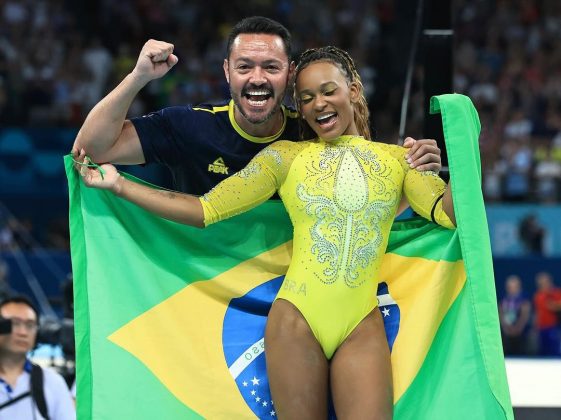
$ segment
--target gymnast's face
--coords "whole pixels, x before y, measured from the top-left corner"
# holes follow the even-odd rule
[[[296,97],[301,115],[318,136],[329,141],[342,135],[359,135],[354,119],[354,104],[359,98],[359,89],[355,83],[350,83],[336,64],[328,61],[318,61],[310,64],[299,72],[295,85]]]

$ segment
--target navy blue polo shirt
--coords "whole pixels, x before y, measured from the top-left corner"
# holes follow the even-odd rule
[[[223,103],[179,106],[170,107],[141,117],[131,119],[139,137],[146,163],[156,162],[167,166],[172,173],[174,188],[179,191],[197,195],[202,195],[224,179],[245,167],[258,152],[276,140],[298,140],[298,129],[297,112],[282,105],[284,120],[282,129],[273,136],[261,138],[252,136],[244,132],[234,119],[234,105],[232,100],[221,102]]]

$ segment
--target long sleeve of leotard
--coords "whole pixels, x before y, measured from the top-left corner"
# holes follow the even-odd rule
[[[446,184],[436,173],[428,171],[421,172],[411,168],[407,173],[404,184],[404,193],[412,209],[420,215],[444,227],[452,229],[456,227],[445,212],[442,205],[442,198],[446,189]]]
[[[454,229],[454,225],[448,216],[444,211],[442,205],[442,198],[446,189],[446,183],[435,173],[431,171],[426,171],[422,172],[415,169],[410,168],[404,157],[407,153],[408,149],[398,146],[392,145],[386,145],[387,149],[400,163],[406,175],[403,186],[403,191],[412,209],[423,217],[436,223],[444,227]]]
[[[249,210],[266,201],[277,191],[286,177],[291,164],[301,147],[299,143],[287,141],[278,141],[264,149],[255,156],[245,168],[220,183],[210,191],[200,198],[204,213],[204,220],[205,226],[239,214]]]

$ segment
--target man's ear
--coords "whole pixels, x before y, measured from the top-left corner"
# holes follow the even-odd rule
[[[289,64],[288,78],[289,84],[293,79],[295,71],[295,62],[293,61]]]
[[[224,58],[223,68],[225,75],[225,77],[228,83],[229,83],[229,63],[227,57],[225,60]]]

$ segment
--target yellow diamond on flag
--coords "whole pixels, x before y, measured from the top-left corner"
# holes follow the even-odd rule
[[[193,283],[131,321],[111,335],[109,339],[135,356],[182,402],[205,418],[256,418],[240,395],[236,384],[228,369],[222,348],[222,327],[225,314],[231,299],[241,297],[254,288],[274,278],[285,274],[290,260],[291,241],[244,262],[212,279]]]

